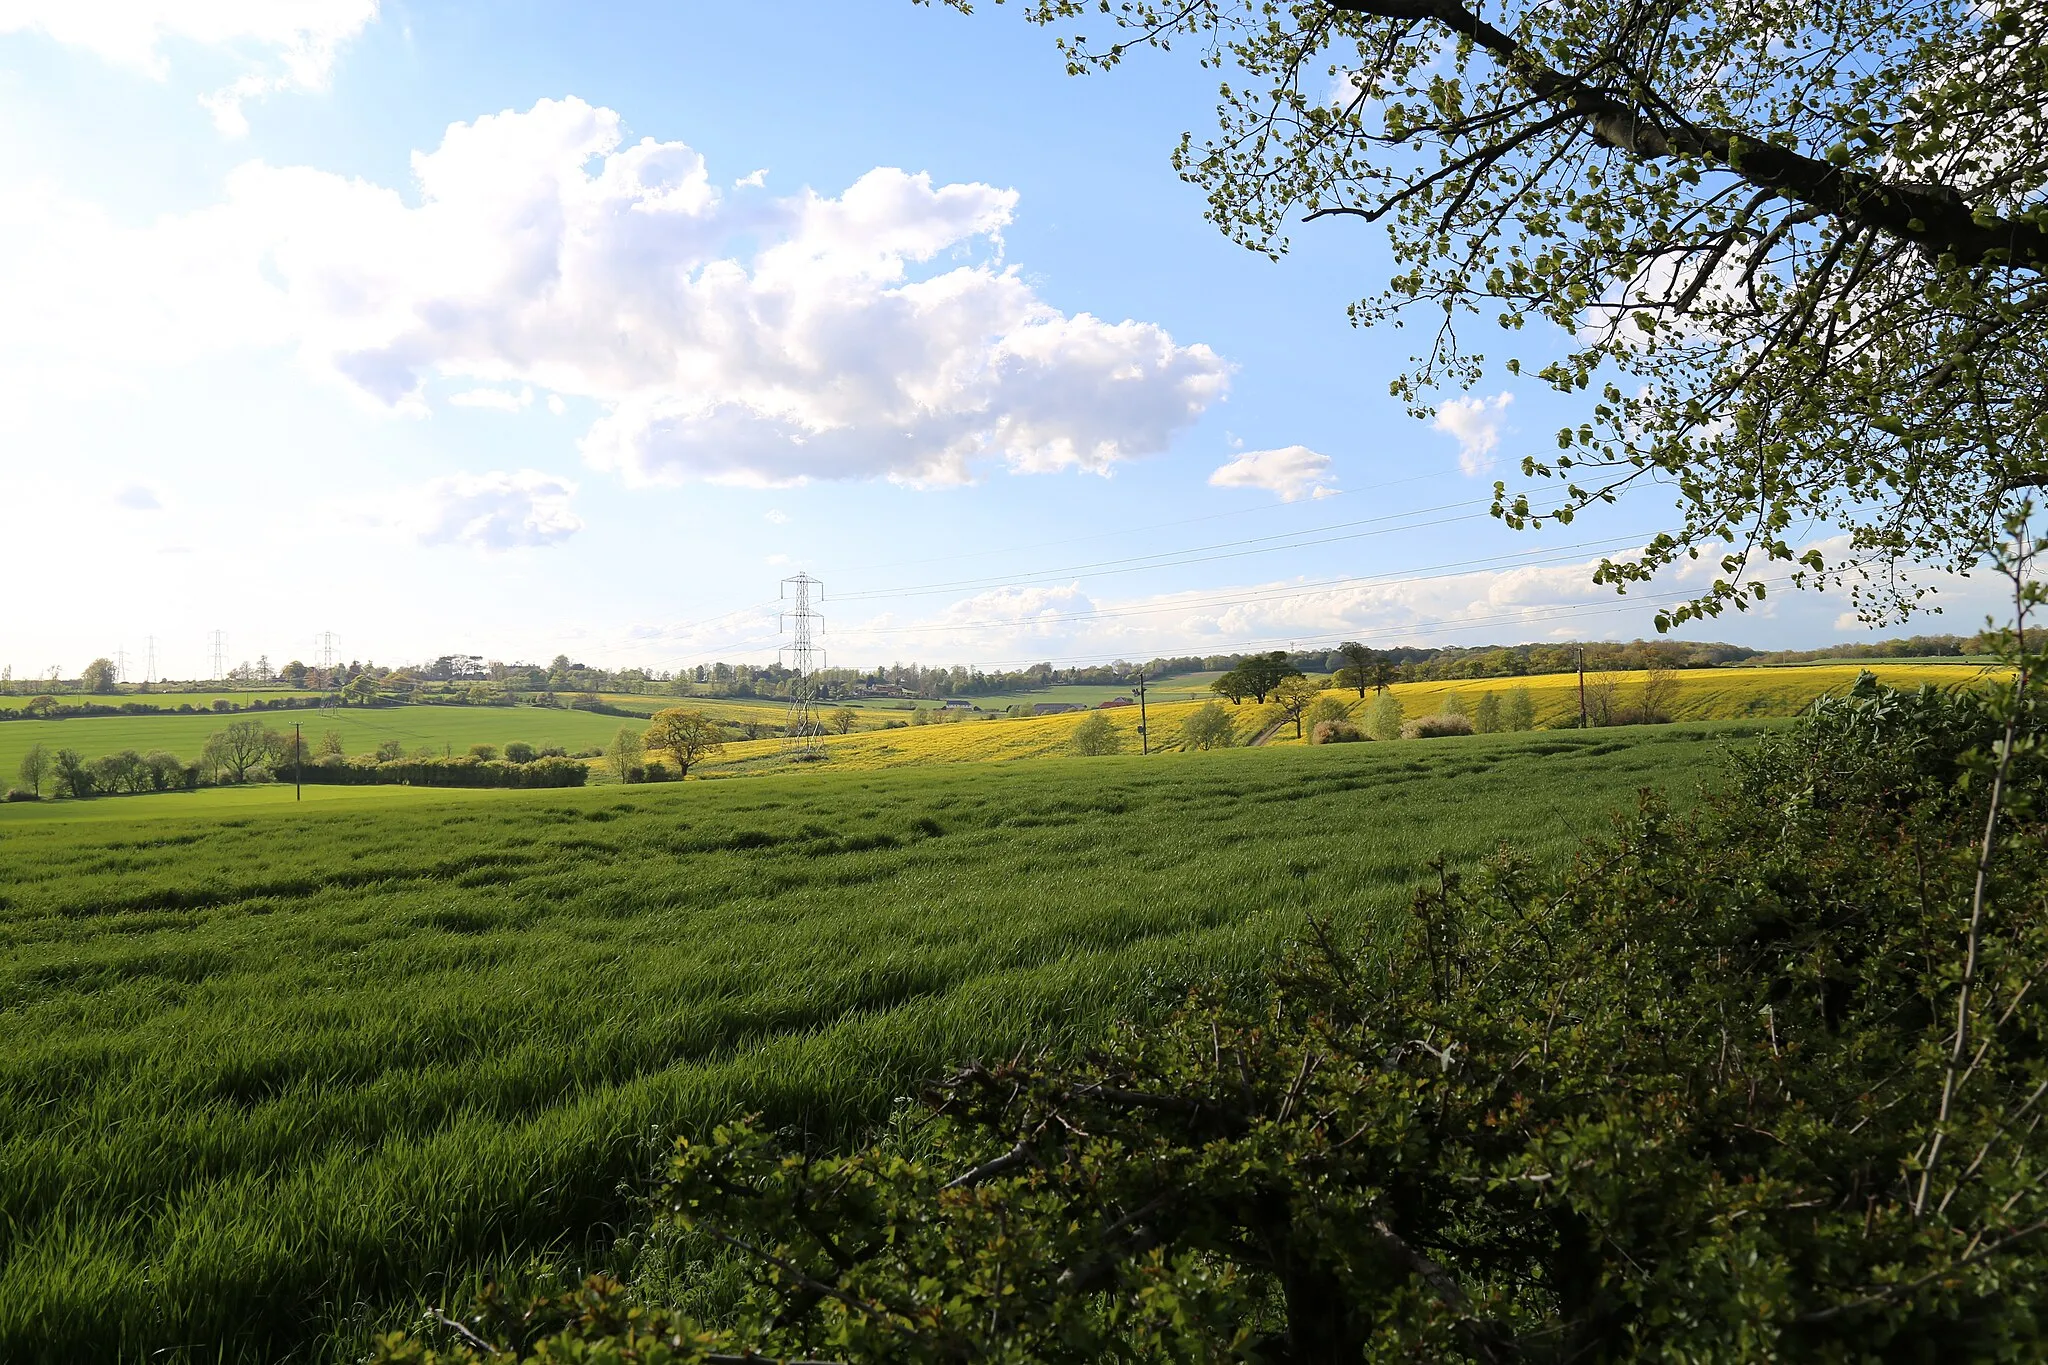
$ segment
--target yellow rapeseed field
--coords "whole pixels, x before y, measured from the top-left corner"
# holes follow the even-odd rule
[[[1071,754],[1074,729],[1089,712],[1029,718],[982,718],[826,737],[824,767],[836,770],[866,770],[939,764],[982,763]],[[1845,692],[1863,669],[1861,665],[1814,665],[1776,668],[1740,668],[1678,671],[1669,709],[1674,720],[1744,719],[1793,716],[1821,695]],[[1395,684],[1392,689],[1410,719],[1440,711],[1445,692],[1458,692],[1470,709],[1482,693],[1528,687],[1539,729],[1567,725],[1578,715],[1577,675],[1543,675],[1534,677]],[[1987,670],[1968,665],[1880,664],[1870,667],[1884,683],[1901,688],[1969,686],[1984,679]],[[705,776],[730,775],[784,765],[779,738],[728,744],[722,753],[696,770]],[[1181,723],[1202,703],[1184,702],[1149,707],[1153,749],[1178,749]],[[1588,691],[1611,688],[1615,706],[1639,705],[1647,676],[1640,672],[1588,673]],[[1248,702],[1232,709],[1243,743],[1277,723],[1277,714]],[[1127,753],[1139,752],[1137,707],[1108,711]],[[1325,693],[1351,703],[1355,720],[1364,718],[1354,692]],[[1270,742],[1297,744],[1290,726],[1283,725]]]

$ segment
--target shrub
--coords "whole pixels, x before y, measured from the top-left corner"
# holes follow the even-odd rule
[[[378,745],[375,751],[375,758],[381,762],[387,762],[396,761],[404,757],[404,750],[400,741],[393,739],[384,741]]]
[[[1375,740],[1388,741],[1403,737],[1404,714],[1401,701],[1391,690],[1379,694],[1371,706],[1366,727],[1368,733]]]
[[[1499,732],[1503,727],[1502,702],[1499,692],[1489,690],[1478,698],[1473,718],[1476,732],[1486,734]]]
[[[515,741],[505,744],[503,752],[505,760],[514,763],[524,763],[533,761],[538,755],[534,746],[525,742]]]
[[[1211,701],[1196,709],[1182,724],[1181,739],[1184,749],[1203,750],[1231,747],[1237,743],[1236,717],[1223,703]]]
[[[1440,714],[1424,717],[1403,724],[1400,734],[1403,739],[1419,739],[1474,734],[1472,721],[1463,714]]]
[[[1071,741],[1074,753],[1084,756],[1099,756],[1115,754],[1121,751],[1123,744],[1122,735],[1108,715],[1097,712],[1089,714],[1074,729]]]
[[[1315,700],[1303,713],[1302,720],[1311,729],[1325,722],[1332,721],[1344,722],[1350,719],[1351,706],[1340,697],[1325,695]]]
[[[1454,690],[1444,692],[1440,699],[1439,714],[1446,716],[1469,717],[1469,710],[1461,695]]]
[[[677,781],[678,773],[662,760],[651,760],[646,764],[642,780],[651,783]]]
[[[10,787],[5,791],[4,796],[0,796],[0,802],[10,803],[39,801],[41,797],[38,793]]]
[[[1367,735],[1355,725],[1345,720],[1323,720],[1316,724],[1310,734],[1310,742],[1317,745],[1366,741]]]
[[[483,761],[493,761],[497,759],[498,753],[496,746],[485,743],[478,743],[470,746],[468,750],[469,755]]]
[[[891,730],[901,728],[908,728],[908,724],[904,721],[891,719],[884,722],[882,728],[886,730]]]
[[[568,752],[563,746],[543,746],[538,751],[537,756],[541,758],[547,758],[551,757],[560,758],[569,756]],[[509,755],[511,746],[507,746]]]

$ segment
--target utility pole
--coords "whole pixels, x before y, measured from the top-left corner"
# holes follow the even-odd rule
[[[226,681],[226,661],[227,649],[225,632],[218,629],[212,632],[210,644],[212,663],[212,678],[217,681]]]
[[[128,681],[128,657],[124,648],[117,647],[115,654],[116,676],[117,682],[124,683]]]
[[[1577,649],[1577,667],[1579,710],[1579,729],[1587,728],[1587,711],[1585,685],[1585,662],[1583,645]]]
[[[153,684],[157,681],[156,638],[151,634],[147,639],[147,662],[144,682]]]
[[[790,758],[805,760],[823,756],[823,724],[816,707],[817,672],[824,666],[825,656],[816,639],[815,632],[822,624],[822,615],[811,607],[813,589],[821,601],[824,585],[804,572],[781,581],[781,596],[794,598],[793,608],[780,615],[777,628],[790,630],[791,643],[782,650],[795,676],[784,731],[783,749]]]
[[[295,801],[302,801],[302,751],[301,722],[294,721],[294,771]]]
[[[1137,673],[1137,683],[1133,689],[1138,699],[1140,707],[1140,722],[1137,730],[1141,740],[1141,754],[1149,755],[1149,737],[1146,708],[1146,679],[1142,670]]]

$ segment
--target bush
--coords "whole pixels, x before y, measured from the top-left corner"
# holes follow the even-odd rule
[[[514,763],[528,763],[538,756],[536,749],[530,744],[518,741],[506,743],[503,750],[503,755],[506,761]]]
[[[1442,694],[1438,713],[1445,716],[1453,716],[1469,718],[1469,710],[1461,695],[1453,689]]]
[[[1367,739],[1365,733],[1347,720],[1324,720],[1317,723],[1310,733],[1310,742],[1315,745],[1360,742]]]
[[[586,785],[590,770],[581,762],[559,757],[544,757],[525,764],[483,760],[464,755],[451,757],[432,756],[384,762],[368,759],[349,761],[330,758],[304,766],[301,779],[308,785],[409,785],[431,787],[514,788],[554,788]],[[278,775],[288,780],[291,772],[287,766]]]
[[[1437,714],[1408,722],[1401,727],[1400,736],[1405,739],[1419,739],[1474,734],[1471,719],[1461,714]]]
[[[844,1156],[816,1153],[743,1120],[679,1142],[654,1208],[680,1244],[733,1249],[724,1322],[684,1322],[603,1283],[528,1305],[488,1290],[462,1330],[508,1348],[500,1357],[455,1340],[435,1361],[650,1359],[676,1339],[684,1361],[719,1353],[870,1361],[1315,1360],[1516,1361],[2015,1360],[2040,1358],[2048,1267],[2048,1133],[2036,1122],[2048,1005],[2038,981],[2048,953],[2048,783],[2027,730],[1995,859],[1980,865],[1976,841],[1987,824],[1984,707],[1872,691],[1739,758],[1734,788],[1681,820],[1651,802],[1569,863],[1540,870],[1506,855],[1469,879],[1440,866],[1406,914],[1346,948],[1321,925],[1265,990],[1214,989],[1161,1025],[1135,1025],[1072,1065],[1028,1054],[960,1066],[873,1145]],[[427,1362],[429,1344],[388,1336],[376,1347],[382,1362]]]
[[[498,751],[495,745],[484,743],[470,745],[468,752],[470,756],[486,762],[496,760],[498,756]]]
[[[1097,712],[1088,715],[1076,726],[1072,734],[1071,743],[1075,753],[1084,756],[1101,756],[1115,754],[1123,749],[1123,737],[1108,715]]]
[[[1346,722],[1350,719],[1351,706],[1340,697],[1325,695],[1315,700],[1303,713],[1302,722],[1312,730],[1316,726],[1328,721]]]
[[[569,757],[568,751],[563,746],[543,746],[538,751],[536,756],[541,758],[556,757]],[[514,746],[507,745],[508,756]]]
[[[8,803],[40,801],[42,797],[37,793],[10,787],[5,791],[4,796],[0,796],[0,802]]]
[[[1379,693],[1369,712],[1366,729],[1374,740],[1388,741],[1399,739],[1403,737],[1404,715],[1400,699],[1391,691]]]
[[[1237,742],[1236,719],[1231,710],[1222,703],[1211,701],[1198,708],[1183,723],[1181,730],[1181,741],[1184,748],[1191,750],[1203,750],[1233,747]]]

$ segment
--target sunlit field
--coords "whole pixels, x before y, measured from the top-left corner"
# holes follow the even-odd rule
[[[1602,732],[835,773],[580,791],[328,790],[295,807],[288,787],[4,808],[0,824],[0,1360],[327,1358],[450,1276],[547,1252],[574,1265],[618,1265],[611,1231],[636,1219],[635,1192],[668,1135],[752,1108],[830,1141],[881,1115],[917,1076],[966,1057],[1091,1038],[1113,1017],[1163,1007],[1193,982],[1268,967],[1313,913],[1355,936],[1380,932],[1438,853],[1468,864],[1507,840],[1549,858],[1650,786],[1689,801],[1735,727],[1671,726]],[[1033,722],[969,722],[934,734],[1029,733]]]

